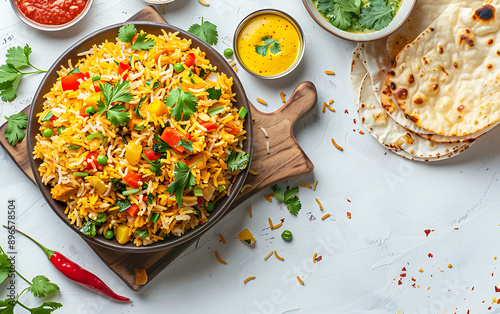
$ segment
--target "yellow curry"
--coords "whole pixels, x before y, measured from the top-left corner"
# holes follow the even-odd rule
[[[261,14],[250,19],[243,27],[238,36],[236,45],[239,58],[246,68],[252,72],[261,76],[273,76],[282,73],[294,65],[300,55],[302,42],[301,37],[296,25],[285,17],[275,14]]]

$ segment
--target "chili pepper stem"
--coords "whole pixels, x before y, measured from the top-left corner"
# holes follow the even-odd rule
[[[50,250],[48,249],[30,236],[23,232],[14,228],[6,227],[8,226],[3,225],[4,228],[8,229],[12,229],[21,234],[25,236],[34,242],[44,251],[47,256],[48,259],[50,260],[50,259],[55,252],[56,251]]]

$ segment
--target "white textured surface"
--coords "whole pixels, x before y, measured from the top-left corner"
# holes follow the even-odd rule
[[[57,313],[298,313],[467,313],[489,313],[499,311],[499,304],[487,311],[493,297],[500,297],[493,287],[500,282],[496,269],[495,255],[500,255],[500,212],[498,207],[500,130],[493,130],[462,155],[447,161],[429,164],[411,162],[386,151],[368,134],[360,136],[355,109],[348,78],[351,54],[354,44],[335,38],[314,24],[299,1],[281,0],[270,1],[212,0],[211,7],[204,7],[194,0],[180,0],[167,6],[165,17],[171,23],[184,29],[204,17],[218,25],[221,39],[217,47],[220,52],[231,44],[233,31],[240,20],[251,11],[271,6],[291,13],[304,28],[307,44],[305,59],[293,75],[276,81],[262,81],[239,70],[239,74],[250,100],[260,97],[269,103],[265,111],[276,110],[281,104],[279,93],[284,90],[289,96],[296,85],[305,79],[314,82],[319,90],[319,106],[296,127],[296,137],[317,168],[311,176],[287,182],[291,185],[319,180],[316,192],[302,188],[299,194],[304,209],[295,218],[275,201],[270,205],[260,193],[240,206],[212,229],[174,263],[138,293],[129,290],[71,230],[53,214],[35,187],[16,167],[4,151],[0,149],[0,222],[7,223],[7,199],[15,199],[17,203],[17,226],[35,237],[50,248],[56,249],[99,276],[118,293],[131,297],[132,304],[118,304],[70,282],[51,266],[42,252],[25,238],[17,238],[17,269],[28,278],[42,273],[61,286],[61,293],[51,299],[65,305]],[[58,55],[79,38],[103,26],[125,20],[146,5],[138,0],[96,0],[88,16],[75,27],[63,33],[46,33],[29,28],[14,15],[7,1],[0,1],[0,64],[4,61],[8,47],[29,43],[33,49],[32,62],[40,67],[48,68]],[[19,97],[12,103],[0,103],[0,117],[17,112],[29,103],[42,77],[35,76],[24,79],[19,89]],[[256,248],[250,248],[236,239],[237,232],[248,227],[257,238]],[[267,221],[268,216],[275,222],[285,217],[284,227],[270,231]],[[338,111],[321,113],[321,103],[335,98],[333,106]],[[279,237],[285,227],[294,233],[294,240],[288,244]],[[262,257],[275,248],[285,259],[284,263],[271,256],[266,262]],[[220,265],[213,256],[216,249],[229,265]],[[332,137],[346,149],[342,153],[329,143]],[[26,294],[22,302],[33,305],[41,302]],[[5,248],[7,232],[1,230],[0,245]],[[323,257],[322,261],[312,265],[314,251]],[[397,284],[404,266],[407,270],[401,286]],[[228,243],[224,246],[216,236],[222,233]],[[245,285],[241,282],[248,276],[258,277]],[[314,198],[321,200],[325,211],[319,210]],[[302,287],[295,279],[299,274],[306,284]],[[326,69],[336,71],[336,76],[325,76]],[[248,217],[248,205],[253,207],[253,219]],[[0,288],[0,296],[5,296],[6,287],[4,283]],[[436,230],[426,238],[424,229]],[[322,222],[323,212],[333,215]],[[412,288],[412,276],[419,288]],[[347,219],[346,211],[352,212],[352,219]],[[18,281],[18,291],[25,287]]]

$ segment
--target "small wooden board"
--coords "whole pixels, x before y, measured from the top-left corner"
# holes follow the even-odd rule
[[[313,109],[317,100],[317,93],[314,84],[310,82],[303,82],[296,89],[287,102],[278,110],[272,113],[262,113],[251,104],[251,111],[254,118],[254,150],[250,169],[259,173],[255,175],[249,174],[244,184],[252,185],[240,194],[227,212],[228,213],[249,197],[266,188],[279,182],[309,174],[313,171],[314,166],[295,140],[293,129],[295,123]],[[135,281],[135,268],[141,268],[146,269],[149,282],[198,239],[194,240],[166,250],[148,253],[125,253],[109,250],[86,242],[112,271],[116,273],[130,288],[137,291],[145,286],[138,286]],[[24,140],[14,147],[7,142],[4,135],[7,125],[3,124],[0,128],[0,143],[14,161],[33,183],[34,182],[33,173],[29,163],[26,140]],[[128,21],[151,21],[167,23],[154,7],[148,6],[137,13]],[[261,130],[261,126],[268,132],[268,139]],[[268,155],[266,142],[269,142],[270,150]],[[28,115],[29,106],[22,111]]]

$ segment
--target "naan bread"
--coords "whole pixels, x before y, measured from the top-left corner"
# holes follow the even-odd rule
[[[434,143],[424,139],[398,125],[384,110],[380,105],[376,96],[371,87],[371,79],[365,67],[363,56],[363,51],[359,45],[354,51],[351,66],[351,83],[354,94],[358,96],[358,112],[361,122],[372,135],[385,147],[401,156],[412,160],[423,161],[427,161],[440,160],[454,156],[462,152],[471,145],[465,143],[453,144],[446,144]]]
[[[476,133],[500,121],[500,83],[496,70],[500,65],[500,52],[497,42],[500,43],[500,19],[496,15],[499,5],[486,4],[476,9],[464,8],[456,4],[448,7],[416,40],[409,44],[398,54],[389,74],[388,84],[395,99],[407,118],[430,133],[446,136],[464,136]]]

